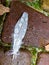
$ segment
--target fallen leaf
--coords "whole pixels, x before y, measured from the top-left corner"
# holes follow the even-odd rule
[[[44,47],[49,44],[49,39],[40,38],[39,40],[40,46],[44,46]]]
[[[44,10],[49,11],[49,0],[40,0],[42,1],[42,5],[41,5]]]
[[[3,14],[10,11],[10,8],[8,7],[6,7],[1,4],[0,5],[0,15],[4,15]]]
[[[49,44],[45,46],[45,50],[48,51],[49,51]]]

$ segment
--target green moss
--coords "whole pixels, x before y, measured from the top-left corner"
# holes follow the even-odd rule
[[[32,57],[31,60],[31,65],[36,65],[36,63],[39,51],[40,52],[44,52],[46,50],[44,48],[40,48],[29,46],[25,47],[27,46],[22,46],[22,48],[25,48],[30,51]]]
[[[41,5],[41,0],[34,0],[31,2],[28,1],[24,3],[27,3],[25,4],[31,7],[40,12],[46,15],[47,16],[49,16],[49,12],[44,11],[41,6],[42,4]]]

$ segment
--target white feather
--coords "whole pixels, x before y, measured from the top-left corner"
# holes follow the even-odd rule
[[[13,58],[16,54],[17,55],[18,52],[22,44],[22,40],[24,37],[27,29],[28,21],[28,15],[25,11],[20,19],[19,19],[14,28],[13,41],[13,50],[12,54],[13,52]]]

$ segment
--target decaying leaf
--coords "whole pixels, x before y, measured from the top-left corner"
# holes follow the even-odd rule
[[[49,43],[49,39],[45,40],[47,39],[41,38],[39,40],[40,46],[44,46],[44,47],[48,45]]]
[[[40,46],[44,46],[46,51],[49,51],[49,40],[44,40],[46,39],[42,38],[39,40]]]
[[[45,46],[45,50],[48,51],[49,51],[49,44]]]
[[[42,6],[43,9],[48,11],[49,10],[49,6],[44,3]]]
[[[4,15],[3,14],[10,11],[10,9],[9,8],[4,6],[1,4],[0,5],[0,15]]]
[[[42,5],[41,5],[44,10],[49,11],[49,0],[40,0],[42,1]]]

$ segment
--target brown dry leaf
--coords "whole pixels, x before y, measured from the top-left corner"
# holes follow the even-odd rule
[[[48,11],[49,10],[49,6],[44,3],[42,6],[42,8]]]
[[[48,51],[49,51],[49,44],[45,46],[45,50]]]
[[[49,51],[49,39],[47,40],[45,40],[46,45],[45,46],[45,50],[48,51]]]
[[[43,38],[42,38],[39,40],[40,46],[44,46],[46,51],[49,51],[49,39],[47,40],[46,40]]]
[[[49,44],[49,39],[40,38],[39,40],[40,46],[45,46]]]
[[[41,5],[44,10],[49,11],[49,0],[40,0],[42,1],[42,5]]]
[[[1,4],[0,5],[0,15],[4,15],[3,14],[10,11],[10,9],[9,8],[4,6]]]

